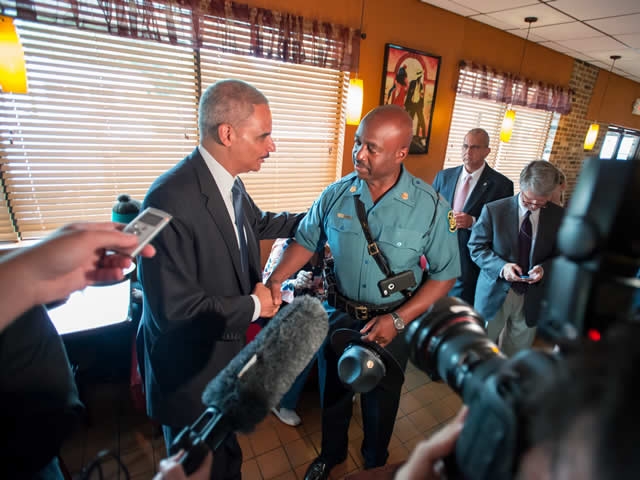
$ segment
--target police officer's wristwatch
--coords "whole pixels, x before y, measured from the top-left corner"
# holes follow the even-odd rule
[[[404,320],[400,317],[400,315],[395,312],[391,312],[390,314],[393,320],[394,325],[396,329],[398,332],[402,332],[405,328],[405,324]]]

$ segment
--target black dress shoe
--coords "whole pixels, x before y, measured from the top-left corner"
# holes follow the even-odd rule
[[[330,470],[331,470],[332,466],[330,466],[318,457],[311,463],[307,470],[305,474],[304,480],[324,480],[328,479]]]

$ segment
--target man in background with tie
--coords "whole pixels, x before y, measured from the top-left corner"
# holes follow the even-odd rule
[[[139,266],[143,292],[143,312],[138,334],[144,346],[139,364],[144,366],[144,378],[148,415],[162,424],[167,450],[181,429],[193,423],[204,410],[201,395],[206,386],[244,346],[247,326],[260,317],[272,317],[277,310],[269,290],[261,283],[262,273],[259,240],[293,236],[302,215],[278,214],[261,211],[245,190],[239,174],[258,170],[276,147],[272,138],[272,118],[267,98],[253,86],[238,80],[224,80],[215,83],[204,91],[200,101],[198,123],[201,143],[193,152],[154,182],[145,197],[143,207],[155,207],[172,214],[172,222],[152,241],[157,253],[152,262],[142,259]],[[242,453],[235,435],[231,435],[215,453],[211,479],[241,479]]]
[[[453,215],[458,233],[457,237],[460,251],[461,273],[448,295],[458,297],[473,305],[479,268],[471,259],[467,245],[471,233],[471,229],[485,204],[491,201],[507,197],[513,196],[514,192],[513,182],[508,178],[490,167],[485,160],[491,151],[489,147],[490,141],[489,136],[486,131],[480,128],[474,128],[465,135],[462,147],[462,153],[463,165],[442,170],[436,174],[432,187],[445,198],[453,208]]]
[[[549,271],[551,260],[559,254],[556,245],[558,230],[565,210],[550,201],[556,185],[557,169],[550,163],[540,160],[529,163],[522,171],[520,177],[520,194],[486,204],[472,230],[469,245],[470,256],[480,268],[475,297],[474,307],[483,317],[487,323],[487,332],[490,339],[496,342],[505,354],[512,355],[519,350],[530,347],[535,337],[535,327],[543,293],[545,273]]]

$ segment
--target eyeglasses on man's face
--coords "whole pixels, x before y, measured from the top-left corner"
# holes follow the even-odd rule
[[[462,143],[461,149],[464,151],[468,150],[473,151],[480,151],[478,150],[489,148],[485,145],[469,145],[465,143],[463,145]]]
[[[549,199],[546,197],[530,198],[533,197],[528,195],[523,191],[521,191],[522,201],[523,204],[526,208],[534,210],[540,208],[538,209],[546,208],[548,205]]]

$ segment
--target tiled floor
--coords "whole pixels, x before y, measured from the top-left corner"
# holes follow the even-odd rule
[[[81,470],[102,450],[110,450],[118,454],[134,480],[151,479],[160,459],[166,456],[163,439],[159,429],[141,413],[135,410],[131,401],[128,384],[110,383],[94,384],[84,389],[83,396],[88,408],[86,420],[64,447],[61,456],[74,480],[79,478]],[[317,388],[314,379],[309,381],[297,409],[304,423],[297,428],[286,426],[271,414],[251,434],[238,436],[244,455],[243,480],[265,480],[270,479],[289,480],[302,479],[307,467],[319,452],[321,438],[320,413]],[[430,381],[428,377],[410,363],[407,368],[400,406],[390,447],[389,464],[405,460],[418,441],[429,435],[455,414],[461,405],[460,399],[444,384]],[[331,479],[339,479],[362,468],[363,462],[360,452],[362,434],[360,409],[357,399],[349,435],[350,446],[348,460],[332,470]],[[112,459],[103,463],[104,479],[125,479],[124,473],[118,471],[116,461]]]

